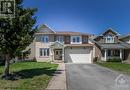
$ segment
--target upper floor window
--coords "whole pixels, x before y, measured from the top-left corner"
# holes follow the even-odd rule
[[[130,43],[130,39],[126,42],[129,43]]]
[[[58,41],[62,43],[64,42],[64,37],[62,36],[56,36],[56,41]]]
[[[42,36],[41,41],[45,43],[48,43],[49,41],[49,36]]]
[[[109,35],[109,36],[106,37],[106,43],[114,43],[114,37]]]
[[[81,37],[79,36],[72,36],[71,39],[71,43],[80,43],[81,41]]]
[[[82,42],[84,43],[88,43],[88,37],[82,37]]]

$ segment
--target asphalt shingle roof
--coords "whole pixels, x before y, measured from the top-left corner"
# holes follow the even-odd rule
[[[120,44],[100,44],[101,48],[104,49],[125,49],[126,47]]]

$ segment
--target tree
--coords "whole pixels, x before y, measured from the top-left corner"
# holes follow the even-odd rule
[[[10,64],[10,60],[15,57],[18,53],[20,53],[24,50],[25,50],[27,46],[29,46],[32,41],[33,41],[35,32],[37,31],[37,27],[35,26],[34,26],[36,22],[36,17],[34,17],[34,15],[37,10],[38,9],[32,8],[24,8],[22,5],[23,0],[16,0],[15,3],[16,3],[15,8],[15,18],[12,18],[0,19],[0,25],[1,23],[0,28],[0,52],[5,55],[5,69],[3,75],[4,78],[6,78],[10,76],[9,69]]]

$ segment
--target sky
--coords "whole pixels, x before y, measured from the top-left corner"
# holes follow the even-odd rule
[[[93,34],[99,34],[103,32],[109,28],[113,28],[116,31],[122,34],[130,34],[130,0],[24,0],[23,5],[26,8],[30,7],[31,8],[37,8],[38,10],[36,13],[37,21],[36,25],[46,24],[47,25],[51,28],[56,31],[75,31]]]

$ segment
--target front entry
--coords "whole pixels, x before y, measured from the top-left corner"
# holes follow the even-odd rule
[[[57,60],[62,60],[62,49],[55,49],[54,52],[54,59]]]

